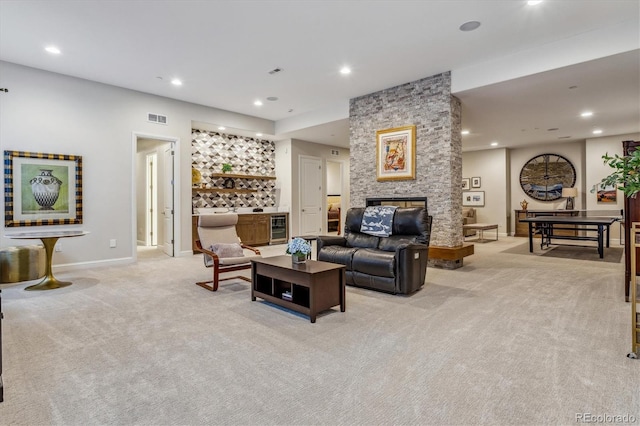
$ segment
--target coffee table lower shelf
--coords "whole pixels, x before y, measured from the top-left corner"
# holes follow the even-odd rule
[[[304,263],[292,265],[291,256],[278,256],[273,257],[252,260],[252,283],[251,300],[255,301],[258,297],[266,301],[293,311],[309,316],[311,322],[315,323],[317,314],[340,304],[341,312],[345,312],[345,265],[309,260]],[[282,298],[287,296],[290,300]]]

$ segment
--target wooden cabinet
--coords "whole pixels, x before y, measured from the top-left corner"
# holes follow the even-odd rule
[[[288,213],[258,213],[254,214],[238,214],[238,222],[236,226],[236,231],[239,237],[244,244],[252,246],[258,246],[272,244],[271,225],[271,219],[273,215],[284,221],[283,228],[279,234],[273,236],[277,238],[272,242],[277,243],[286,242],[288,237]],[[197,253],[195,243],[198,239],[197,226],[199,216],[195,215],[192,218],[192,249],[194,254]]]
[[[580,211],[574,210],[515,210],[515,232],[514,236],[519,237],[528,237],[528,223],[519,221],[522,219],[539,216],[578,216]],[[577,230],[559,230],[553,233],[557,235],[577,235]]]
[[[636,249],[636,255],[640,255],[639,251],[640,247],[635,247],[632,243],[630,236],[632,224],[634,222],[640,222],[640,195],[633,198],[625,196],[624,199],[624,230],[625,252],[625,300],[629,302],[629,295],[631,275],[632,266],[631,265],[631,251]],[[640,144],[640,141],[623,141],[623,155],[627,156],[634,152]],[[636,274],[640,274],[640,265],[636,263]]]
[[[270,214],[242,214],[238,216],[238,221],[236,228],[237,233],[243,243],[247,245],[254,246],[265,245],[269,244],[270,238]]]

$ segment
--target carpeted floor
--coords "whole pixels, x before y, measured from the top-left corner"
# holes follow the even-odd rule
[[[193,284],[209,275],[199,256],[170,258],[148,252],[135,264],[56,272],[57,277],[74,281],[71,287],[45,292],[24,292],[28,283],[6,286],[2,290],[5,402],[0,403],[1,425],[507,425],[574,424],[581,414],[630,416],[640,422],[640,362],[625,357],[631,347],[630,305],[623,300],[623,264],[527,256],[505,252],[524,243],[521,238],[503,238],[493,243],[475,245],[476,254],[465,259],[463,268],[453,271],[429,268],[424,288],[411,296],[395,296],[348,286],[345,313],[336,308],[323,313],[313,325],[305,317],[250,298],[249,284],[241,280],[225,282],[215,294]],[[264,247],[264,255],[283,254],[284,246]]]

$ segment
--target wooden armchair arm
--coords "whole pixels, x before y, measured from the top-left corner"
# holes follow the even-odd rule
[[[261,254],[259,250],[260,249],[258,249],[254,247],[245,245],[246,244],[241,244],[241,246],[244,250],[245,248],[252,251],[257,255],[259,255]]]

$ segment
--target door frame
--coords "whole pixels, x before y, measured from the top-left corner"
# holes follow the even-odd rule
[[[340,203],[341,204],[340,221],[341,227],[342,229],[345,222],[347,205],[344,201],[348,199],[345,195],[345,172],[346,162],[342,160],[337,159],[327,158],[325,161],[325,185],[324,189],[325,195],[325,201],[329,194],[328,193],[328,170],[327,163],[332,163],[339,164],[340,176]],[[328,224],[326,224],[327,227],[325,232],[329,233],[328,232]],[[325,217],[327,217],[327,213],[325,213]],[[325,202],[325,208],[327,203]]]
[[[137,222],[136,211],[137,191],[136,187],[137,179],[136,163],[137,145],[139,139],[154,139],[171,143],[174,149],[173,164],[173,179],[174,183],[173,202],[174,258],[180,251],[181,234],[180,230],[181,216],[180,201],[180,139],[172,136],[152,134],[146,132],[132,131],[131,158],[131,197],[130,201],[131,217],[131,239],[130,241],[133,261],[137,263]]]
[[[145,242],[146,246],[158,246],[157,237],[158,233],[157,228],[157,220],[154,219],[158,212],[157,193],[158,188],[157,183],[157,161],[158,163],[157,152],[151,152],[146,154],[145,162],[146,168],[145,178],[146,180],[146,191],[145,210],[146,229]]]

